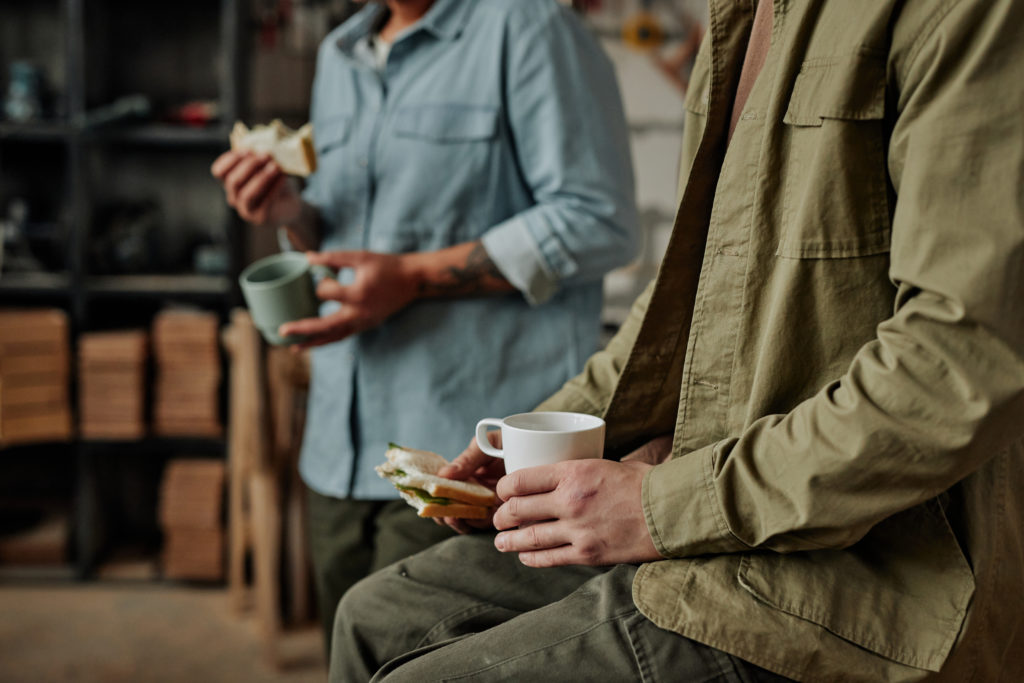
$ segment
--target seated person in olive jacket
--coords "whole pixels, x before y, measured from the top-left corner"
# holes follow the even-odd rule
[[[758,3],[711,0],[711,26],[696,63],[688,97],[680,210],[661,270],[614,341],[539,409],[577,411],[606,416],[606,457],[516,471],[496,484],[503,503],[492,519],[500,533],[457,536],[356,585],[338,608],[332,679],[439,680],[1020,681],[1024,671],[1024,115],[1024,3],[999,0]],[[470,447],[447,475],[499,474],[501,465]]]

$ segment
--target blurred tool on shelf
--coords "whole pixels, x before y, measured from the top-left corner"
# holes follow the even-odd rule
[[[60,227],[56,222],[50,221],[38,220],[37,215],[43,212],[34,209],[40,208],[24,197],[13,197],[7,204],[6,216],[0,218],[0,271],[7,273],[41,272],[58,269],[63,265],[61,252],[62,244]]]
[[[81,122],[83,128],[97,128],[127,121],[140,121],[148,119],[152,112],[152,106],[149,98],[140,94],[122,96],[107,104],[94,108],[83,115]]]
[[[12,61],[9,66],[9,80],[7,92],[4,101],[3,111],[6,118],[13,122],[26,123],[39,120],[44,118],[44,105],[47,91],[42,73],[38,67],[29,61]]]

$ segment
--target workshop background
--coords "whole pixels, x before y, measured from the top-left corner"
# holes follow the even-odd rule
[[[324,680],[320,635],[314,624],[302,529],[301,488],[294,473],[307,375],[300,358],[264,348],[241,306],[236,274],[253,259],[278,249],[274,235],[249,230],[229,209],[209,170],[236,119],[256,124],[278,118],[295,127],[306,121],[317,46],[325,34],[358,8],[347,0],[185,0],[173,3],[118,0],[0,0],[0,569],[0,681]],[[639,257],[606,277],[605,331],[611,335],[644,285],[653,277],[668,240],[674,216],[686,81],[707,15],[702,0],[582,0],[575,4],[616,65],[630,127],[643,238]]]

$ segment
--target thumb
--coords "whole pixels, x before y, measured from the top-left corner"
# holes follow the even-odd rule
[[[451,479],[464,480],[469,478],[477,469],[494,458],[482,452],[474,438],[463,452],[450,463],[437,472],[437,476]]]
[[[357,251],[342,251],[314,252],[310,251],[305,254],[306,258],[311,265],[327,266],[336,269],[357,266],[362,260],[363,252]]]

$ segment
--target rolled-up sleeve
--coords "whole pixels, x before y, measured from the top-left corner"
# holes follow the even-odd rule
[[[627,130],[619,91],[610,61],[584,26],[565,9],[553,4],[543,12],[514,10],[509,17],[506,62],[505,110],[521,173],[535,200],[534,206],[490,229],[482,238],[485,249],[503,275],[533,304],[543,303],[562,286],[599,280],[606,272],[631,260],[637,248],[634,184]]]
[[[1022,79],[1024,75],[1023,11],[1018,3],[961,2],[919,43],[901,72],[899,111],[890,142],[889,165],[898,197],[893,221],[890,277],[898,288],[894,315],[878,326],[877,338],[861,348],[844,375],[788,414],[764,416],[739,434],[656,467],[646,475],[643,497],[649,529],[661,554],[673,557],[761,548],[782,552],[850,546],[881,521],[945,491],[1021,438],[1024,409],[1024,243]]]

